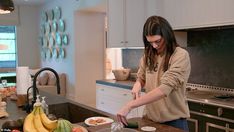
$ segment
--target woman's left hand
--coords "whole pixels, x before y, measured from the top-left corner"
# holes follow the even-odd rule
[[[126,117],[129,112],[131,111],[132,107],[132,102],[134,101],[132,101],[128,102],[125,106],[123,106],[117,114],[117,120],[125,125],[127,125],[127,121]]]

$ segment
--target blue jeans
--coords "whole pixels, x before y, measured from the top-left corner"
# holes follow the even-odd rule
[[[189,132],[187,120],[185,118],[181,118],[179,119],[178,119],[166,122],[162,123],[163,124],[175,127],[183,130],[187,132]]]

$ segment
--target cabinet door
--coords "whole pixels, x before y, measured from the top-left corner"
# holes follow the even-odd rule
[[[108,25],[108,42],[107,47],[124,47],[124,29],[124,1],[126,0],[109,0],[107,1],[108,3]]]
[[[119,110],[129,101],[133,99],[132,98],[131,90],[121,88],[117,87],[104,85],[100,84],[96,84],[96,108],[112,114],[116,115]],[[132,110],[128,115],[127,118],[140,117],[144,116],[143,115],[144,107],[146,106],[142,106]],[[140,94],[142,95],[145,93],[143,92]]]
[[[209,27],[213,26],[232,25],[234,22],[234,15],[233,13],[234,9],[232,5],[234,5],[234,1],[232,0],[227,0],[223,1],[217,0],[198,0],[194,1],[182,0],[170,1],[172,0],[164,0],[161,4],[162,8],[160,9],[163,15],[169,22],[172,25],[173,29],[185,29],[192,28]]]
[[[146,19],[145,10],[145,1],[143,0],[109,0],[108,3],[108,43],[107,47],[111,48],[122,47],[144,47],[142,37],[143,26]]]
[[[189,128],[189,132],[198,132],[198,120],[196,119],[189,118],[188,120],[187,118]]]
[[[122,104],[128,102],[126,101],[130,101],[132,99],[132,95],[130,90],[117,87],[104,85],[98,84],[96,85],[97,89],[97,97],[103,98],[104,97],[108,97],[112,99],[110,101],[122,103]]]
[[[162,16],[162,2],[164,1],[158,0],[145,0],[146,4],[145,11],[146,9],[146,19],[151,16],[155,15],[160,16]]]
[[[126,89],[119,88],[117,87],[104,85],[98,84],[96,84],[96,108],[115,115],[126,103],[132,99],[131,91]],[[129,116],[131,117],[134,115],[131,113],[129,113]]]
[[[126,30],[126,39],[125,44],[126,42],[126,47],[142,47],[144,46],[143,42],[142,37],[143,28],[145,20],[145,1],[143,0],[125,0],[126,6],[125,18]]]
[[[223,126],[221,126],[216,124],[210,123],[206,123],[206,132],[234,132],[234,129],[229,128],[229,126],[227,123],[225,127]]]

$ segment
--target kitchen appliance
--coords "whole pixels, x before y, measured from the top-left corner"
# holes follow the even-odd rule
[[[227,105],[227,108],[229,103],[232,104],[234,104],[234,89],[228,88],[219,87],[203,85],[198,84],[194,84],[188,83],[186,87],[186,93],[189,98],[196,98],[205,100],[207,103],[211,102],[209,103],[215,102],[221,105]],[[234,109],[234,106],[233,107]]]
[[[232,113],[234,112],[234,89],[218,87],[202,85],[198,84],[190,84],[190,82],[187,86],[186,90],[186,94],[190,111],[190,118],[188,118],[188,122],[190,131],[196,131],[194,132],[203,131],[234,131],[234,117]]]

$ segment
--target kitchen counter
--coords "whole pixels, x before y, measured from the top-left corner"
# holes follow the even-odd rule
[[[126,89],[132,89],[132,87],[134,84],[134,82],[132,81],[123,81],[109,80],[97,80],[96,83],[101,84],[112,86],[113,86]]]
[[[220,95],[220,93],[216,92],[205,91],[199,90],[195,90],[197,91],[188,91],[186,92],[187,98],[188,101],[201,103],[213,105],[227,108],[234,109],[234,99],[219,99],[214,97]],[[102,84],[112,86],[114,86],[118,88],[131,89],[134,83],[133,81],[125,81],[107,80],[97,80],[96,83],[98,84]],[[144,91],[143,89],[142,91]]]
[[[134,129],[139,131],[141,132],[141,130],[142,132],[141,127],[147,126],[150,126],[155,127],[157,132],[183,132],[183,130],[179,129],[169,126],[153,122],[149,120],[142,118],[133,118],[128,121],[134,122],[138,122],[138,127],[139,125],[138,129]],[[97,132],[95,131],[100,130],[104,128],[110,128],[111,126],[111,124],[107,124],[105,125],[97,126],[93,127],[89,127],[87,128],[89,132]]]
[[[78,114],[80,113],[74,112],[79,115],[75,115],[75,118],[82,118],[82,121],[80,122],[75,122],[75,124],[80,124],[86,127],[90,132],[94,132],[97,130],[104,128],[110,127],[110,124],[99,126],[93,127],[89,127],[85,125],[83,121],[88,117],[86,116],[90,117],[90,115],[99,113],[99,115],[102,115],[113,119],[116,120],[116,119],[115,115],[112,115],[103,111],[87,106],[83,104],[78,103],[67,99],[63,97],[58,95],[54,95],[41,91],[40,92],[41,97],[46,96],[46,100],[48,105],[49,105],[49,110],[52,114],[54,113],[50,111],[56,110],[59,112],[57,113],[65,114],[67,113],[62,113],[58,110],[64,110],[64,108],[52,108],[55,106],[59,104],[62,104],[59,106],[66,107],[65,103],[71,103],[79,107],[75,108],[76,107],[72,106],[71,110],[73,110],[73,114],[75,109],[84,115]],[[1,127],[3,123],[8,120],[16,120],[20,118],[24,118],[27,114],[26,112],[21,109],[23,108],[18,108],[16,104],[16,101],[12,101],[9,99],[7,99],[7,112],[9,113],[9,117],[7,118],[1,118],[0,121],[0,125]],[[157,128],[157,131],[162,132],[167,132],[171,131],[178,132],[182,132],[182,130],[169,126],[156,123],[146,119],[136,118],[135,119],[131,119],[131,120],[138,121],[139,125],[139,127],[146,126],[153,126]]]
[[[42,91],[40,91],[40,97],[46,96],[45,97],[46,102],[48,105],[50,111],[50,107],[52,107],[54,105],[66,103],[68,102],[74,104],[87,110],[89,110],[93,112],[100,113],[103,115],[111,117],[112,115],[102,111],[96,109],[73,101],[65,98],[61,96],[52,94]],[[6,103],[7,101],[7,106],[6,111],[8,112],[9,116],[9,117],[4,118],[0,118],[0,125],[1,127],[3,123],[8,120],[17,120],[17,119],[26,117],[27,113],[21,107],[17,107],[16,102],[17,101],[13,101],[9,99],[11,98],[7,98]]]

